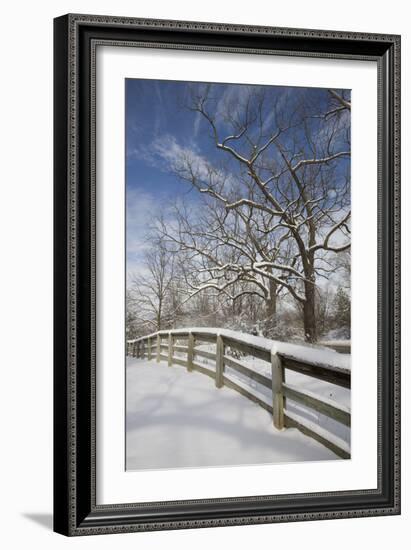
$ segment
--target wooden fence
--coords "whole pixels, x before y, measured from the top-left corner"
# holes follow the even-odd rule
[[[340,353],[346,354],[350,354],[351,352],[351,342],[349,341],[342,341],[337,340],[335,341],[320,341],[318,345],[332,349]]]
[[[342,458],[350,458],[350,447],[345,441],[303,417],[287,410],[286,399],[292,400],[331,418],[350,428],[351,418],[350,410],[337,402],[320,397],[299,387],[286,383],[285,373],[287,369],[311,377],[346,388],[350,388],[351,377],[349,369],[332,366],[317,360],[303,360],[285,352],[278,351],[275,343],[266,340],[270,345],[260,344],[261,338],[246,338],[244,334],[214,329],[200,330],[179,330],[162,331],[134,340],[127,341],[127,356],[167,362],[169,366],[178,365],[185,367],[189,371],[197,371],[214,379],[216,387],[220,388],[224,385],[236,391],[259,405],[272,414],[274,426],[278,429],[295,427],[305,434],[317,440]],[[228,374],[225,367],[228,367],[270,390],[271,402],[254,393],[251,388]],[[233,350],[239,355],[243,354],[263,360],[271,365],[271,378],[252,369],[239,359],[234,357]],[[211,343],[216,345],[215,353],[198,348],[203,343]],[[210,360],[214,363],[215,368],[197,361],[198,357]],[[231,349],[231,354],[226,353]]]

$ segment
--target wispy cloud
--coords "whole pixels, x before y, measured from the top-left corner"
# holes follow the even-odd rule
[[[217,103],[216,110],[216,115],[219,117],[225,114],[227,110],[234,111],[233,110],[241,109],[247,101],[250,95],[251,91],[251,87],[246,85],[235,85],[231,86],[226,86],[224,91],[221,97]]]
[[[158,201],[154,195],[140,189],[130,188],[127,191],[126,213],[127,225],[127,258],[131,260],[139,257],[149,246],[147,242],[147,237],[152,219],[156,214],[158,210]]]
[[[184,145],[177,140],[176,137],[169,134],[164,134],[157,137],[146,145],[135,148],[129,153],[129,158],[137,159],[144,162],[150,166],[161,170],[168,173],[174,171],[179,166],[183,160],[189,160],[192,165],[196,170],[199,177],[206,177],[208,172],[207,167],[211,165],[209,160],[200,154],[195,144],[188,146]]]
[[[202,115],[200,113],[196,113],[193,124],[193,137],[196,141],[199,135],[199,131],[201,126],[202,119]]]
[[[172,230],[175,223],[175,213],[173,207],[173,203],[168,204],[161,195],[157,192],[150,193],[141,189],[141,186],[127,189],[126,212],[126,250],[127,274],[128,278],[139,273],[144,273],[146,269],[144,261],[144,256],[154,247],[153,243],[152,236],[158,226],[158,219],[160,218],[166,222],[169,229]]]
[[[162,160],[164,170],[171,171],[182,168],[183,172],[187,170],[187,175],[189,175],[187,167],[188,163],[196,178],[205,187],[209,185],[224,182],[224,190],[226,195],[229,196],[238,190],[239,182],[234,174],[226,169],[228,168],[223,169],[201,154],[198,150],[196,146],[185,146],[178,142],[174,136],[167,135],[155,140],[152,145],[152,149],[156,156]]]

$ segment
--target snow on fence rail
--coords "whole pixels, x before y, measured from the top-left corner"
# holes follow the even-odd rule
[[[286,399],[288,398],[331,418],[344,425],[350,427],[351,415],[348,408],[334,401],[320,397],[304,389],[287,384],[285,380],[285,368],[304,375],[346,388],[350,388],[351,378],[350,357],[328,350],[324,350],[272,341],[264,338],[236,332],[231,330],[206,328],[192,328],[157,332],[141,338],[127,341],[127,356],[168,361],[169,366],[175,364],[186,367],[188,371],[197,371],[214,379],[217,389],[224,385],[238,392],[259,405],[272,414],[274,426],[278,429],[294,427],[318,441],[342,458],[350,458],[350,448],[346,442],[322,427],[318,426],[286,408]],[[227,354],[228,348],[262,360],[271,364],[271,377],[266,376],[250,368],[240,360]],[[226,372],[227,367],[269,389],[272,397],[269,403],[264,397],[253,392],[251,388]],[[211,343],[216,345],[215,353],[198,348],[202,343]],[[215,369],[203,363],[196,361],[197,356],[215,361]]]
[[[319,344],[321,346],[332,349],[340,353],[349,354],[351,353],[351,344],[350,340],[330,340],[326,341],[320,341]]]

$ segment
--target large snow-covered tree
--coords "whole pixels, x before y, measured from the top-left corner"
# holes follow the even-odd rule
[[[260,87],[248,86],[241,100],[223,102],[214,95],[213,85],[207,85],[191,95],[188,107],[205,121],[214,152],[206,156],[182,150],[173,161],[173,171],[200,194],[199,204],[194,213],[182,203],[175,205],[176,226],[171,229],[165,224],[159,224],[160,233],[169,239],[184,258],[185,283],[189,296],[212,289],[233,300],[249,294],[257,295],[265,302],[267,318],[275,316],[277,295],[287,291],[298,303],[302,312],[306,340],[313,343],[317,338],[316,313],[316,286],[318,277],[327,277],[335,268],[334,256],[350,248],[350,104],[348,92],[338,90],[320,90],[315,99],[301,91],[286,96],[273,94]]]

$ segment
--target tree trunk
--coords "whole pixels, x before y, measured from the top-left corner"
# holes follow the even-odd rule
[[[277,301],[277,297],[276,293],[277,287],[276,283],[274,281],[270,281],[270,294],[267,299],[266,302],[266,312],[267,318],[274,318],[276,311]]]
[[[277,295],[276,293],[277,289],[277,285],[275,281],[270,280],[269,285],[269,295],[266,300],[265,304],[266,308],[266,318],[264,331],[266,336],[272,336],[271,332],[275,325],[276,319],[277,299]]]
[[[157,331],[161,330],[162,318],[162,302],[160,299],[157,312]]]
[[[314,280],[311,282],[305,282],[305,300],[303,304],[303,314],[304,328],[305,340],[310,343],[315,343],[317,340],[317,327],[315,311],[315,287]],[[309,279],[313,279],[313,275],[312,277]]]
[[[277,284],[274,280],[270,279],[268,280],[269,288],[269,295],[266,300],[266,315],[267,319],[274,320],[276,312],[277,300]],[[272,268],[268,268],[269,273],[272,273]]]

